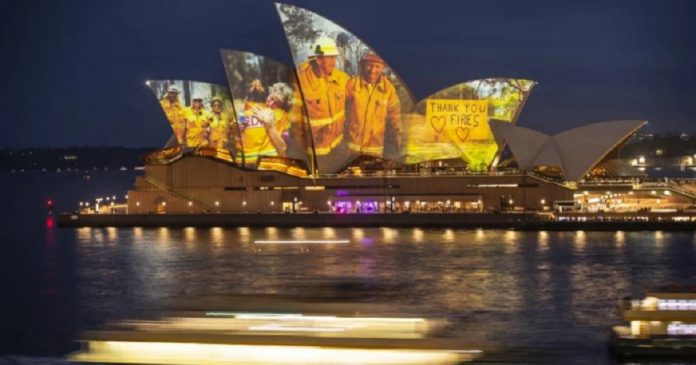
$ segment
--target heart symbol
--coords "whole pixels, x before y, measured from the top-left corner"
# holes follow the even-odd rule
[[[455,133],[457,137],[461,142],[465,142],[468,138],[470,134],[470,128],[458,127],[455,129]]]
[[[446,117],[444,116],[432,116],[430,119],[430,123],[433,128],[437,133],[441,133],[445,126],[446,121]]]

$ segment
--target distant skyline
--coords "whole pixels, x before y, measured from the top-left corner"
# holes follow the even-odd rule
[[[643,119],[651,122],[642,132],[696,132],[696,21],[696,1],[513,1],[352,1],[348,2],[297,0],[288,3],[304,7],[340,24],[377,50],[408,84],[418,100],[455,83],[487,77],[527,78],[538,82],[521,114],[517,124],[551,134],[585,124],[620,119]],[[69,0],[57,2],[0,0],[0,107],[4,131],[0,136],[0,148],[100,145],[133,147],[163,145],[172,133],[157,101],[143,83],[148,79],[186,79],[228,85],[219,49],[238,49],[267,56],[289,64],[293,61],[272,1],[261,0],[147,1],[103,1]]]

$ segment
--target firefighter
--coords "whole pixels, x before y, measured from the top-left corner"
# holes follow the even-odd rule
[[[173,129],[178,142],[181,144],[185,143],[184,139],[185,131],[185,125],[184,108],[181,104],[179,98],[179,90],[175,85],[168,86],[167,92],[160,102],[160,104],[169,122]]]
[[[244,123],[242,140],[245,154],[245,163],[254,164],[260,156],[286,156],[287,145],[286,141],[290,125],[289,116],[293,103],[294,92],[287,84],[280,82],[268,87],[268,95],[265,102],[254,101],[258,98],[252,98],[253,94],[248,96],[244,104]],[[254,80],[249,91],[264,89],[259,80]]]
[[[210,147],[220,149],[228,148],[230,130],[230,126],[233,121],[229,113],[223,111],[223,103],[222,99],[218,97],[214,97],[211,102],[211,116],[209,140]]]
[[[399,151],[402,146],[402,128],[400,110],[400,102],[395,88],[390,80],[383,73],[386,64],[379,56],[372,52],[366,52],[359,62],[359,74],[351,78],[346,87],[346,132],[348,149],[353,152],[382,158],[384,152],[385,132],[388,127],[393,132],[395,147],[394,151]]]
[[[349,79],[349,75],[335,67],[337,58],[339,54],[337,46],[333,39],[326,37],[320,37],[313,46],[312,53],[308,61],[299,66],[299,81],[309,116],[312,135],[314,139],[315,153],[319,156],[328,154],[342,141],[345,116],[344,112],[345,102],[345,86]]]
[[[186,147],[191,148],[206,146],[209,129],[212,116],[208,111],[203,108],[203,98],[197,95],[192,98],[192,106],[185,109],[186,129],[185,137],[186,143]]]

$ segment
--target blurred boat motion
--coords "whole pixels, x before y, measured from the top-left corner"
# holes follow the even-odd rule
[[[199,301],[188,305],[186,310],[172,311],[156,319],[120,321],[108,324],[103,329],[82,332],[78,341],[82,342],[82,349],[70,355],[69,360],[81,362],[147,364],[421,364],[454,364],[475,359],[482,355],[482,351],[464,343],[462,339],[444,337],[448,323],[444,318],[417,315],[412,307],[381,304],[338,301],[297,299],[273,296],[238,296]],[[202,305],[212,309],[206,310],[195,309]]]

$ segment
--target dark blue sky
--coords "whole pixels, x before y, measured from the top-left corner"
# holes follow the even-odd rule
[[[484,77],[520,77],[539,81],[517,123],[551,133],[588,123],[617,119],[647,119],[652,123],[644,130],[655,132],[679,131],[696,132],[696,2],[660,0],[586,1],[449,0],[395,1],[325,1],[295,0],[287,2],[310,9],[340,24],[375,48],[407,82],[418,99],[454,83]],[[52,147],[82,145],[154,146],[163,144],[171,132],[153,96],[143,83],[147,79],[187,79],[227,84],[218,49],[226,48],[250,51],[290,63],[292,59],[272,1],[261,0],[111,1],[68,0],[58,1],[0,1],[0,120],[4,128],[0,136],[0,147]]]

